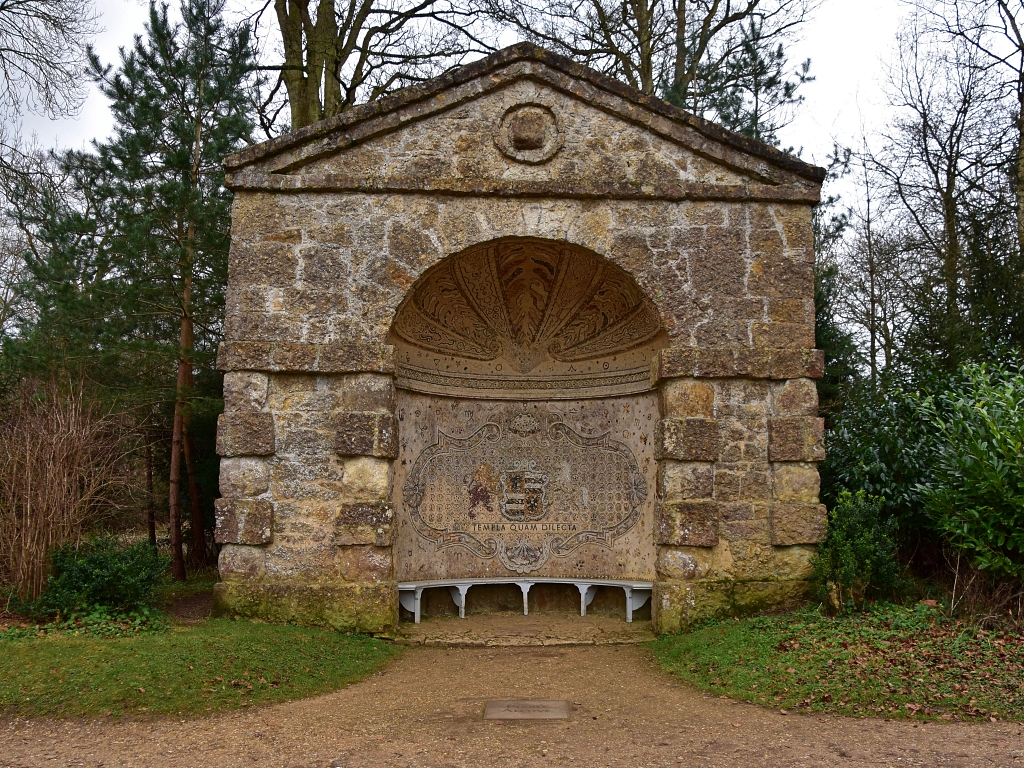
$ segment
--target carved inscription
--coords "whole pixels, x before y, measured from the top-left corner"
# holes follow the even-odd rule
[[[399,383],[407,388],[441,393],[452,387],[469,391],[480,390],[483,396],[500,396],[503,390],[515,398],[565,396],[582,389],[606,388],[608,394],[637,391],[647,387],[647,363],[663,337],[658,311],[629,275],[616,265],[582,248],[553,241],[518,238],[483,245],[445,259],[421,277],[399,309],[393,326],[393,340],[398,347]]]
[[[654,464],[651,457],[656,410],[653,396],[566,403],[496,403],[438,398],[401,393],[399,407],[401,454],[396,482],[401,494],[398,549],[401,578],[436,578],[503,573],[643,577],[654,557],[650,527]]]

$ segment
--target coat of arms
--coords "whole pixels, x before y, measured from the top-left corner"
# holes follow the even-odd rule
[[[536,470],[536,461],[532,461],[524,468],[519,467],[502,473],[501,480],[503,495],[500,505],[501,514],[507,519],[518,522],[540,520],[544,515],[544,493],[548,478],[547,473]]]

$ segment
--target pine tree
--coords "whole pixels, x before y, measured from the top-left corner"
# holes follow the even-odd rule
[[[210,372],[221,329],[227,268],[231,196],[223,183],[222,158],[248,140],[252,127],[248,86],[255,70],[254,54],[248,26],[230,27],[223,18],[224,0],[181,0],[181,23],[171,23],[166,5],[151,4],[149,22],[130,50],[122,50],[120,66],[113,72],[90,50],[90,74],[110,102],[116,125],[112,140],[95,145],[106,186],[103,191],[118,225],[109,245],[114,265],[111,282],[122,321],[117,347],[122,360],[154,355],[168,362],[165,378],[174,396],[169,478],[169,509],[174,579],[185,579],[180,508],[183,459],[192,515],[193,559],[203,565],[207,551],[190,422],[196,368]]]
[[[778,132],[792,121],[804,97],[796,93],[801,86],[815,79],[810,74],[810,59],[805,60],[788,76],[789,61],[782,42],[765,34],[763,21],[751,17],[742,27],[734,53],[722,62],[715,62],[699,68],[697,77],[690,88],[690,104],[685,105],[732,130],[772,145],[779,145]],[[680,101],[671,89],[666,96],[671,101]]]

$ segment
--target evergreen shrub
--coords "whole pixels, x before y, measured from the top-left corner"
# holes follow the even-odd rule
[[[1024,373],[1018,370],[982,365],[965,366],[966,386],[926,399],[922,404],[922,416],[930,422],[937,435],[933,465],[927,481],[920,486],[924,508],[936,529],[948,543],[968,556],[976,568],[987,571],[997,578],[1024,579]]]
[[[893,518],[883,513],[883,499],[859,490],[855,495],[844,491],[839,494],[837,502],[829,512],[827,534],[813,561],[813,579],[819,583],[823,598],[836,610],[843,610],[851,606],[861,607],[867,597],[895,588],[899,579],[899,567],[896,556],[896,524]]]
[[[53,572],[42,595],[28,607],[33,614],[42,616],[69,615],[101,607],[122,614],[150,607],[155,603],[159,585],[169,566],[169,558],[161,555],[145,540],[127,544],[115,537],[105,536],[91,539],[77,547],[67,544],[56,548],[52,554]]]

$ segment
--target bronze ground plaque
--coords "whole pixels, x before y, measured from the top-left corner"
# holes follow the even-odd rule
[[[509,701],[496,700],[487,702],[484,714],[484,720],[498,720],[513,719],[522,720],[545,719],[569,719],[568,702],[563,700],[531,700]]]

